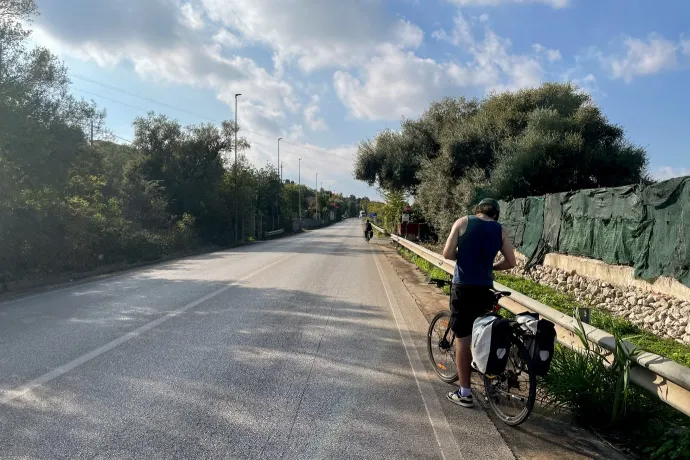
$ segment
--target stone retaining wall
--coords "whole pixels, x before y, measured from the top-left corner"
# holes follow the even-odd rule
[[[538,265],[528,272],[524,271],[524,258],[518,258],[518,265],[509,273],[527,278],[560,291],[571,295],[579,301],[627,319],[633,323],[661,337],[671,338],[681,343],[690,344],[690,325],[687,321],[690,317],[690,303],[668,295],[647,292],[626,286],[620,286],[580,275],[573,270],[569,271],[546,265]]]

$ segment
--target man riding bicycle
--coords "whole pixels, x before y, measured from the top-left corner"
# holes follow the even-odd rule
[[[365,238],[374,232],[371,223],[368,218],[365,224],[364,231]]]
[[[451,290],[451,326],[457,340],[456,354],[455,358],[459,376],[460,388],[456,391],[450,392],[447,396],[450,401],[464,407],[473,407],[473,400],[470,381],[472,356],[470,345],[473,323],[479,317],[492,310],[494,302],[494,296],[491,290],[493,286],[493,270],[509,270],[516,265],[514,250],[506,231],[497,221],[500,213],[498,201],[491,199],[483,199],[474,209],[474,215],[462,217],[454,223],[443,250],[443,256],[447,259],[456,261]],[[493,263],[499,250],[504,257],[501,261]]]

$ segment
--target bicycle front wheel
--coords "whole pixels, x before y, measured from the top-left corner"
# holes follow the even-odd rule
[[[458,374],[455,361],[455,337],[453,332],[450,328],[451,313],[447,310],[439,313],[434,317],[429,326],[427,339],[428,355],[434,369],[443,382],[450,383],[456,382],[458,378]]]
[[[515,339],[510,347],[508,362],[504,371],[496,376],[483,376],[486,397],[490,406],[496,415],[507,425],[516,426],[524,422],[532,411],[536,397],[536,377],[532,369],[532,362],[527,349],[520,340]]]

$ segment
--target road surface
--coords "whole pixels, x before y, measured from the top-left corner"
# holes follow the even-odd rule
[[[466,409],[450,404],[444,396],[451,387],[434,378],[428,367],[425,344],[426,322],[386,258],[362,238],[359,220],[353,219],[328,228],[293,237],[167,263],[0,303],[0,458],[108,459],[112,458],[325,459],[510,459],[512,454],[481,408]]]

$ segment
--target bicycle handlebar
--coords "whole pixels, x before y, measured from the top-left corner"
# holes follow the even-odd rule
[[[441,287],[452,284],[452,280],[447,280],[435,278],[430,278],[427,284],[435,284],[439,287]],[[497,295],[497,300],[503,297],[511,296],[511,291],[498,291],[492,287],[491,289],[496,297]]]

